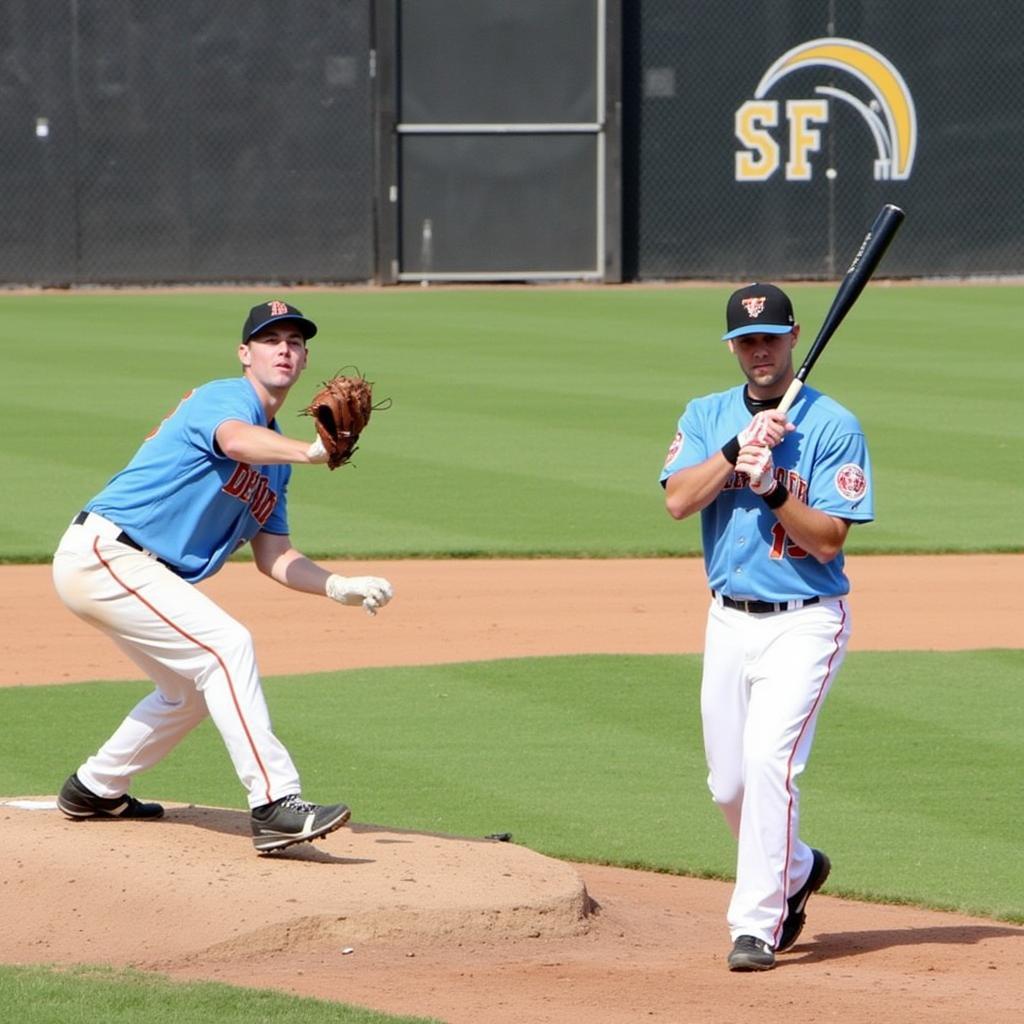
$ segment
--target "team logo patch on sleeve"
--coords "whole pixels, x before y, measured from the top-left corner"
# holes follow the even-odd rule
[[[676,457],[682,449],[684,442],[684,434],[678,430],[669,448],[664,465],[667,467]]]
[[[838,469],[835,476],[835,486],[840,495],[848,501],[857,501],[863,498],[867,490],[867,481],[863,470],[858,464],[848,463]]]

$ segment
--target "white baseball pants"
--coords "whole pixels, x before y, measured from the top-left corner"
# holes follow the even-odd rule
[[[103,798],[125,794],[133,777],[158,763],[209,714],[220,733],[252,808],[300,791],[299,775],[286,749],[273,733],[256,663],[250,632],[191,584],[184,581],[150,555],[115,540],[121,528],[92,513],[82,525],[71,525],[61,540],[53,561],[53,578],[58,594],[69,610],[106,633],[156,685],[155,691],[140,701],[106,743],[77,770],[84,786]]]
[[[731,937],[750,935],[776,946],[785,915],[787,899],[805,883],[812,868],[812,849],[799,838],[799,792],[796,780],[806,767],[821,706],[845,656],[850,630],[848,607],[844,599],[823,599],[819,604],[771,614],[753,614],[712,603],[708,615],[701,693],[701,708],[709,789],[738,841],[736,883],[727,916]]]

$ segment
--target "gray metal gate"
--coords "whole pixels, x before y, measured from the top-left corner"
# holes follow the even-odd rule
[[[380,113],[378,274],[381,281],[428,280],[469,281],[544,279],[621,280],[619,0],[417,0],[385,0],[377,5],[378,107]]]

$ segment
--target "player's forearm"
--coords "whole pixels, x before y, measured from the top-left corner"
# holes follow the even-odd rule
[[[260,566],[263,571],[277,582],[291,589],[304,593],[324,595],[329,572],[293,548],[276,556],[266,567]]]
[[[702,463],[679,471],[667,479],[665,489],[665,502],[667,511],[674,519],[681,520],[707,507],[717,496],[733,472],[733,467],[719,451]]]
[[[216,430],[217,444],[225,456],[235,461],[261,465],[310,462],[310,443],[284,436],[269,428],[229,420]]]
[[[371,615],[376,615],[394,596],[393,586],[386,578],[371,576],[358,576],[348,577],[329,572],[293,548],[285,537],[259,533],[255,539],[254,550],[259,568],[278,582],[300,592],[323,595],[344,605],[361,606]]]
[[[801,548],[822,564],[826,564],[840,553],[848,532],[848,524],[842,520],[811,507],[790,494],[785,503],[773,511],[792,543]]]

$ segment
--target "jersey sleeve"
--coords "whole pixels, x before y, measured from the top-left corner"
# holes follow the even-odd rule
[[[193,446],[217,459],[227,458],[216,444],[216,431],[223,422],[234,420],[255,425],[264,425],[262,411],[250,389],[238,387],[236,381],[226,380],[211,383],[197,390],[193,402],[189,404],[186,428],[188,440]]]
[[[698,404],[691,402],[684,411],[678,422],[676,434],[669,447],[659,480],[663,486],[669,477],[678,471],[703,463],[709,456],[704,420]]]
[[[872,477],[870,459],[864,434],[858,429],[838,433],[823,447],[815,461],[814,472],[809,486],[808,505],[837,517],[855,522],[869,522],[874,519]]]

